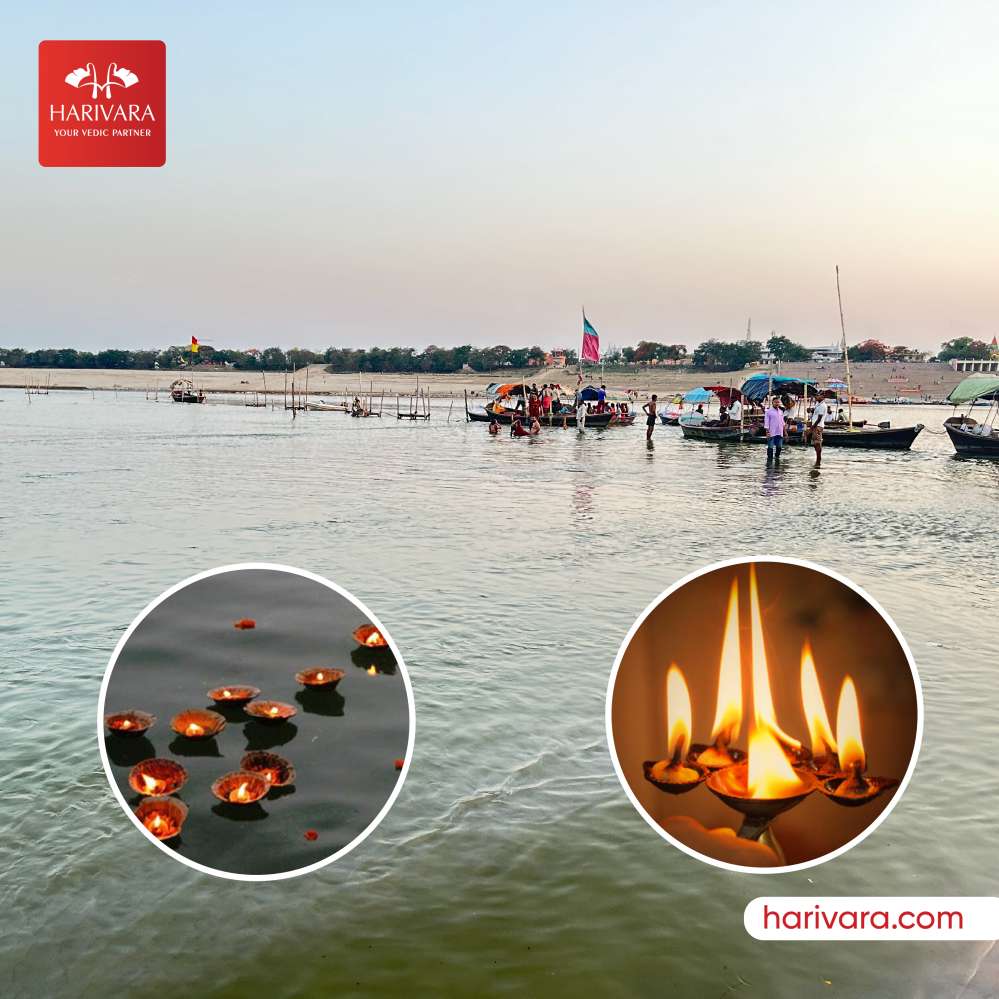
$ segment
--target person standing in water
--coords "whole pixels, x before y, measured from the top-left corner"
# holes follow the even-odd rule
[[[824,428],[829,409],[824,397],[820,397],[811,414],[809,430],[811,443],[815,451],[816,456],[815,467],[819,468],[821,463]]]
[[[764,424],[767,441],[767,465],[774,461],[779,462],[784,439],[784,419],[782,410],[776,397],[771,397],[764,414]]]
[[[646,440],[650,442],[656,423],[658,406],[657,403],[657,394],[652,394],[650,401],[643,406],[643,411],[647,414],[646,426],[647,424]]]

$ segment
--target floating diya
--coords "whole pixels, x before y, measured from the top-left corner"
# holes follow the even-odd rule
[[[667,674],[668,747],[669,758],[655,762],[646,760],[643,765],[644,778],[666,793],[681,794],[690,791],[707,778],[708,770],[696,762],[685,761],[690,748],[692,711],[689,693],[683,674],[676,665],[672,663]]]
[[[838,804],[850,807],[861,805],[874,799],[884,792],[897,786],[900,781],[891,778],[865,776],[866,754],[863,746],[858,697],[852,678],[848,676],[843,680],[837,714],[837,736],[839,744],[839,760],[842,772],[822,782],[819,789],[828,797]]]
[[[239,771],[226,774],[216,780],[211,787],[212,792],[220,801],[240,805],[252,804],[257,801],[267,793],[271,785],[260,773],[248,771]]]
[[[171,728],[180,735],[194,739],[205,739],[213,737],[222,731],[226,724],[226,719],[220,713],[207,709],[188,709],[174,716],[171,720]]]
[[[274,723],[283,722],[297,714],[297,709],[293,706],[283,702],[266,700],[268,701],[254,701],[243,707],[246,713],[263,722]]]
[[[248,618],[244,618],[233,622],[233,627],[239,630],[245,630],[254,629],[256,626],[256,620]]]
[[[296,776],[295,769],[289,761],[277,754],[265,751],[253,751],[244,755],[240,762],[241,770],[258,774],[264,778],[271,786],[281,787],[293,784]]]
[[[104,718],[105,725],[111,734],[133,736],[141,735],[154,725],[157,719],[154,715],[135,709],[129,709],[124,711],[108,714]]]
[[[222,705],[230,704],[241,705],[259,696],[260,689],[252,686],[244,685],[229,685],[216,688],[208,692],[208,696],[217,704]]]
[[[297,682],[310,689],[323,689],[330,690],[335,689],[346,673],[342,670],[325,667],[317,667],[303,670],[296,673],[295,678]]]
[[[176,798],[165,796],[144,797],[135,809],[135,814],[146,829],[159,840],[169,840],[179,835],[188,813],[188,806]]]
[[[187,772],[183,766],[173,760],[162,758],[151,758],[136,764],[129,773],[128,780],[129,786],[138,793],[145,796],[160,796],[173,794],[183,786],[187,779]]]
[[[377,627],[371,624],[365,624],[360,626],[353,631],[353,637],[358,644],[366,648],[388,648],[388,642]]]

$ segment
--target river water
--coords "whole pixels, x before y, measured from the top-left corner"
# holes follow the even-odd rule
[[[179,406],[130,394],[64,392],[35,398],[0,392],[0,644],[5,776],[0,824],[0,991],[6,996],[158,996],[180,990],[214,996],[390,995],[403,993],[575,995],[978,997],[989,945],[976,943],[763,944],[743,930],[743,907],[756,894],[994,895],[998,892],[993,696],[997,658],[995,525],[999,463],[954,457],[945,436],[924,432],[910,453],[827,452],[820,475],[801,449],[767,470],[762,449],[684,442],[676,429],[658,427],[651,451],[639,427],[586,433],[547,431],[536,440],[491,439],[482,424],[448,423],[445,407],[427,425],[224,406]],[[353,592],[382,619],[407,659],[418,714],[413,765],[395,807],[366,842],[336,864],[303,878],[268,884],[227,883],[178,865],[139,836],[110,793],[96,747],[95,714],[101,677],[119,635],[152,597],[195,571],[244,560],[288,563],[325,575]],[[670,848],[637,816],[614,777],[604,734],[604,696],[614,655],[637,614],[671,582],[710,561],[744,554],[810,558],[850,576],[878,600],[906,634],[922,677],[925,736],[914,780],[884,825],[853,851],[816,869],[789,875],[738,875],[710,868]],[[946,409],[908,407],[875,415],[939,430]]]

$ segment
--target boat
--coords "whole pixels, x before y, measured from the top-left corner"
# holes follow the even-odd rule
[[[345,413],[349,413],[350,411],[346,403],[331,403],[310,401],[305,403],[304,408],[309,411],[323,411]]]
[[[678,418],[678,424],[684,437],[688,439],[729,443],[743,441],[752,433],[759,424],[753,419],[734,422],[729,420],[723,421],[695,411],[682,414]],[[736,400],[742,401],[744,396],[740,389],[736,389],[730,386],[712,385],[688,391],[684,396],[684,401],[700,403],[706,399],[709,411],[712,397],[718,398],[720,405],[729,406]]]
[[[959,455],[971,455],[999,457],[999,428],[996,424],[999,417],[999,377],[977,374],[964,379],[948,396],[947,400],[956,406],[964,404],[969,408],[967,413],[950,417],[944,423],[945,430]],[[985,400],[990,404],[984,418],[979,422],[970,416],[971,409],[978,400]]]
[[[196,389],[193,382],[189,379],[176,379],[170,386],[171,401],[179,403],[188,403],[199,404],[205,402],[205,396],[203,391]]]
[[[604,403],[617,407],[617,411],[611,411],[608,426],[629,426],[634,424],[636,416],[635,410],[636,402],[627,392],[611,389],[604,389]],[[590,384],[578,391],[579,398],[588,403],[598,402],[600,389],[596,386]],[[592,422],[594,416],[601,416],[605,414],[593,413],[588,413],[586,420],[588,424]],[[627,412],[622,415],[620,411],[621,406],[627,406]],[[540,421],[544,424],[544,418]]]
[[[495,420],[498,424],[509,425],[514,415],[522,418],[523,414],[509,409],[503,408],[501,412],[497,412],[491,407],[470,407],[466,410],[467,420],[474,422],[491,422]],[[539,417],[539,421],[542,427],[553,427],[557,428],[577,426],[577,419],[574,409],[559,414]],[[602,428],[610,426],[613,414],[607,413],[598,414],[594,413],[586,415],[585,422],[585,427]]]
[[[922,424],[893,428],[886,422],[875,427],[866,426],[849,428],[845,426],[825,425],[822,444],[823,448],[832,447],[878,449],[885,450],[909,450],[918,435],[924,428]],[[804,445],[810,447],[810,442],[806,439],[803,425],[799,420],[798,427],[786,429],[784,439],[784,446]],[[767,444],[767,438],[761,427],[756,427],[753,432],[743,438],[747,443]]]

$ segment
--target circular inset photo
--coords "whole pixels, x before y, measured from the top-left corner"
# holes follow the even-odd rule
[[[612,757],[620,782],[639,813],[660,835],[685,852],[715,866],[746,872],[799,870],[829,860],[861,841],[886,817],[904,789],[914,768],[922,730],[921,690],[911,654],[898,629],[881,608],[856,585],[827,569],[800,560],[733,560],[706,568],[676,583],[645,610],[626,637],[615,662],[608,689],[607,728]]]
[[[116,798],[142,833],[171,856],[203,872],[237,880],[274,880],[303,874],[332,862],[366,839],[392,806],[406,777],[414,741],[414,704],[408,673],[391,636],[367,608],[344,590],[318,575],[280,565],[250,564],[221,567],[183,580],[152,601],[130,625],[114,651],[102,684],[98,714],[101,758]]]

